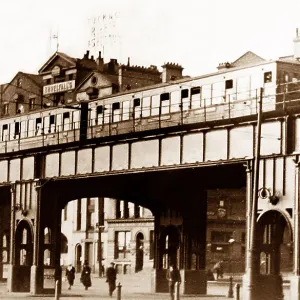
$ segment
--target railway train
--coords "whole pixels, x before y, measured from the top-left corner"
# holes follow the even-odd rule
[[[57,106],[17,115],[0,119],[0,153],[4,153],[85,140],[113,135],[117,135],[195,123],[227,119],[257,114],[258,100],[260,96],[260,87],[263,87],[263,111],[269,111],[276,110],[279,102],[282,103],[283,99],[287,102],[292,98],[296,100],[299,94],[290,88],[290,83],[295,87],[295,82],[278,85],[271,71],[260,72],[254,76],[262,77],[261,80],[234,78],[227,79],[224,75],[220,74],[214,77],[206,76],[191,78],[185,78],[175,81],[142,88],[79,103],[72,106]]]

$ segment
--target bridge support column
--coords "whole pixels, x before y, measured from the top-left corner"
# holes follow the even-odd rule
[[[41,294],[43,291],[43,268],[39,266],[33,265],[32,267],[31,265],[31,269],[30,288],[30,293],[34,295],[39,294]]]
[[[168,211],[160,212],[160,215],[155,215],[155,232],[158,233],[156,239],[156,245],[155,268],[152,275],[152,292],[168,292],[168,283],[166,277],[167,270],[170,264],[176,265],[180,271],[181,277],[180,293],[185,294],[206,294],[207,290],[206,274],[205,270],[206,258],[206,220],[207,208],[206,210],[207,201],[205,192],[201,192],[196,195],[185,195],[185,198],[190,198],[193,208],[182,201],[179,202],[182,206],[173,210],[169,209]]]
[[[294,299],[299,300],[300,298],[300,202],[299,204],[300,198],[300,161],[296,162],[296,189],[294,205],[294,230],[293,234],[294,246],[293,252],[294,258],[294,264],[293,275],[290,279],[290,299]]]

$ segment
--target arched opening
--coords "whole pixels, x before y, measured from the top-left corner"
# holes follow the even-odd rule
[[[144,251],[144,236],[141,232],[137,234],[136,239],[136,261],[135,272],[138,272],[142,270],[143,269]]]
[[[161,235],[159,245],[160,243],[160,253],[162,253],[162,255],[160,259],[160,265],[164,269],[168,268],[170,264],[171,264],[175,265],[179,267],[179,258],[180,236],[177,227],[170,225],[165,228]]]
[[[260,258],[259,261],[259,273],[263,275],[276,275],[283,271],[292,271],[292,266],[293,258],[291,246],[292,244],[292,234],[290,225],[284,216],[280,212],[275,210],[271,210],[262,215],[258,222],[258,226],[257,230],[258,234],[258,245]]]
[[[292,243],[292,232],[290,224],[287,218],[280,212],[276,210],[270,210],[265,213],[259,218],[257,226],[257,246],[256,263],[253,267],[255,268],[257,275],[256,277],[257,281],[256,285],[257,291],[257,295],[263,295],[262,299],[283,299],[283,293],[282,271],[292,267],[292,255],[290,247]],[[284,248],[285,252],[281,252]]]
[[[15,243],[15,264],[17,268],[16,271],[16,281],[15,290],[19,292],[30,292],[30,271],[33,261],[33,238],[32,229],[30,225],[25,219],[19,222],[16,230]]]
[[[76,272],[81,272],[81,266],[82,262],[81,264],[82,250],[82,246],[79,244],[78,243],[75,247],[75,264]]]

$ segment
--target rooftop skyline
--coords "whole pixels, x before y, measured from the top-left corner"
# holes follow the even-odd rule
[[[53,36],[58,34],[58,50],[74,57],[82,58],[87,49],[92,47],[93,52],[102,51],[105,61],[115,57],[121,64],[126,64],[129,56],[132,65],[150,66],[155,64],[159,67],[167,62],[179,63],[184,69],[183,74],[193,76],[214,72],[219,63],[232,62],[249,50],[267,60],[293,54],[293,40],[296,35],[296,28],[300,26],[300,18],[298,14],[300,2],[295,0],[287,0],[283,6],[281,1],[255,1],[250,2],[234,0],[224,1],[220,0],[202,1],[188,0],[184,2],[172,1],[117,0],[63,1],[54,0],[50,2],[34,0],[11,0],[3,3],[0,24],[1,53],[0,58],[0,83],[9,82],[17,72],[36,73],[56,50],[57,44]],[[91,47],[92,21],[102,19],[102,23],[97,25],[97,33],[98,43]],[[115,15],[115,21],[110,23],[103,21],[103,16]]]

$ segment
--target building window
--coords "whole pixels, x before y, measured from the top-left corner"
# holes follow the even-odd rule
[[[231,78],[230,80],[226,80],[225,83],[225,89],[232,89],[233,87],[233,81]]]
[[[212,231],[211,234],[211,250],[212,252],[223,253],[228,253],[229,249],[229,241],[232,236],[232,232],[214,231]]]
[[[265,72],[264,75],[264,83],[268,83],[272,82],[272,72]]]
[[[51,84],[51,79],[50,78],[46,80],[46,84],[48,85]]]
[[[119,231],[115,232],[115,259],[122,258],[127,258],[128,255],[130,251],[130,241],[131,235],[130,231]]]
[[[81,230],[81,199],[78,199],[77,202],[77,216],[76,229],[77,231]]]
[[[17,87],[22,87],[22,78],[18,78],[17,81]]]
[[[94,220],[95,204],[95,200],[92,198],[88,198],[87,201],[87,229],[93,229],[94,227]]]
[[[69,74],[68,77],[69,80],[73,80],[74,78],[74,74]]]
[[[149,247],[150,245],[149,254],[149,259],[154,259],[154,247],[155,243],[154,242],[155,234],[154,230],[151,230],[150,233],[150,243]]]
[[[3,115],[8,115],[8,109],[9,105],[8,107],[9,104],[7,103],[5,104],[3,104],[3,108],[2,111]]]
[[[36,102],[36,98],[30,98],[29,101],[29,110],[33,110],[35,107]]]

